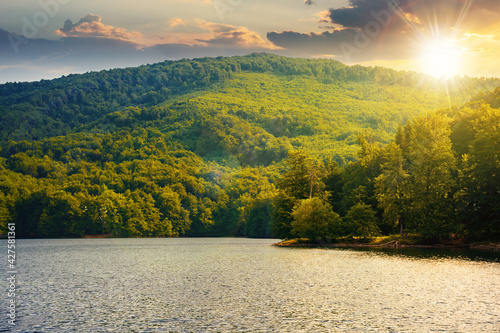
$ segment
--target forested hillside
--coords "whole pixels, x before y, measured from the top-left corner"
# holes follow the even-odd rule
[[[496,198],[498,194],[498,144],[498,111],[500,92],[491,93],[500,83],[497,79],[462,78],[444,83],[419,74],[357,66],[349,67],[332,60],[291,59],[267,54],[255,54],[250,56],[172,61],[139,67],[68,76],[51,81],[0,84],[0,189],[0,225],[4,231],[8,222],[16,222],[18,235],[24,237],[75,237],[90,234],[111,234],[115,236],[211,236],[232,235],[256,237],[332,237],[349,234],[367,236],[404,230],[434,237],[458,234],[479,237],[498,235]],[[324,225],[315,234],[307,230],[307,205],[327,215],[314,226]]]

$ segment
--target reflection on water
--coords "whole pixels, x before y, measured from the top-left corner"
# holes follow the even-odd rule
[[[429,259],[456,259],[478,261],[500,262],[500,252],[477,250],[473,250],[462,248],[445,248],[441,249],[435,248],[355,248],[348,250],[353,251],[368,252],[391,256],[402,256],[410,258]]]
[[[286,249],[269,246],[274,240],[225,239],[86,239],[64,240],[18,240],[19,314],[17,332],[253,332],[258,331],[295,332],[364,332],[368,331],[421,332],[434,331],[457,332],[500,332],[500,264],[493,258],[486,261],[471,260],[463,254],[455,255],[434,253],[430,257],[412,256],[404,249],[396,252],[385,249],[374,251],[323,249]],[[0,320],[0,331],[7,328],[6,320]]]

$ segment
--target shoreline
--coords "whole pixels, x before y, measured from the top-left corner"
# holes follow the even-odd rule
[[[110,234],[99,234],[95,235],[84,235],[81,237],[79,238],[90,239],[109,238],[117,238]]]
[[[431,244],[427,245],[423,244],[402,244],[397,241],[393,241],[386,243],[379,244],[377,243],[365,243],[367,244],[359,243],[311,243],[303,242],[297,239],[292,239],[273,244],[271,246],[282,247],[311,248],[390,248],[394,249],[403,248],[438,249],[456,249],[475,250],[495,252],[500,252],[500,244],[496,243],[482,244],[463,244],[459,245],[439,244]]]

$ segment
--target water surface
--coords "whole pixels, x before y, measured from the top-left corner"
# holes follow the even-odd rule
[[[443,252],[426,257],[402,252],[280,248],[269,246],[277,240],[228,239],[82,239],[60,240],[18,240],[18,317],[15,331],[24,332],[327,332],[500,332],[500,263],[494,259],[473,260],[477,255],[452,254]],[[0,331],[9,329],[4,314],[0,322]],[[5,263],[1,262],[2,272],[6,271]],[[2,280],[2,291],[7,283]]]

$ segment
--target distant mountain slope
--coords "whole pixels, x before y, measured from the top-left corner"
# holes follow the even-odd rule
[[[347,122],[365,124],[376,129],[383,125],[372,115],[349,115],[354,109],[359,110],[356,102],[374,110],[385,102],[399,103],[402,108],[409,108],[403,104],[412,103],[414,110],[395,121],[403,121],[411,114],[447,105],[449,91],[451,103],[461,103],[476,93],[493,89],[500,81],[495,79],[462,79],[447,92],[444,86],[434,83],[426,76],[380,68],[348,67],[334,60],[295,59],[266,54],[254,54],[249,56],[224,58],[208,58],[165,62],[140,67],[88,73],[81,75],[72,75],[55,80],[30,83],[12,83],[0,85],[0,143],[9,140],[38,140],[77,131],[80,126],[87,126],[106,115],[131,106],[148,107],[160,104],[165,106],[172,100],[179,101],[180,97],[193,92],[210,91],[211,97],[216,91],[211,90],[214,85],[219,89],[227,87],[224,95],[238,93],[239,98],[248,99],[244,96],[247,86],[255,103],[240,112],[256,113],[262,107],[256,100],[260,94],[272,99],[277,90],[269,85],[254,86],[251,81],[268,79],[262,75],[274,74],[273,83],[286,93],[281,100],[283,117],[289,116],[286,112],[297,113],[299,105],[297,101],[302,100],[300,107],[311,107],[317,112],[329,112],[332,103],[338,103],[331,96],[347,95],[351,97],[336,105],[348,117]],[[293,96],[295,105],[288,104],[285,99]],[[295,135],[302,125],[295,122]],[[279,136],[285,133],[270,133]],[[251,75],[250,81],[243,79]],[[239,91],[235,85],[240,85]]]

